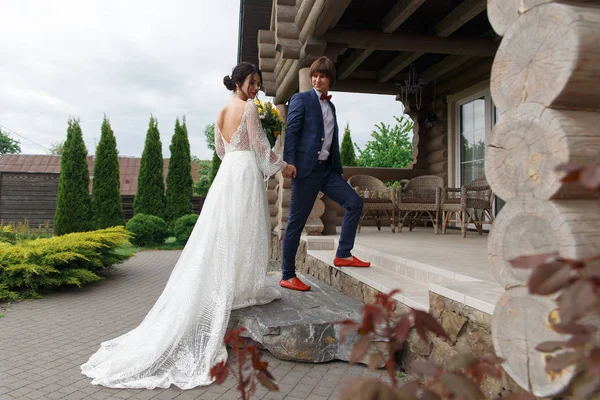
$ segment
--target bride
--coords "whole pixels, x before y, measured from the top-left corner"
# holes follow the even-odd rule
[[[202,211],[190,237],[160,297],[139,326],[126,334],[101,344],[100,349],[81,367],[82,373],[93,379],[92,384],[115,388],[166,388],[173,384],[184,390],[211,383],[210,368],[228,357],[223,341],[231,310],[268,303],[281,297],[279,290],[265,285],[266,270],[269,262],[270,222],[264,179],[282,170],[285,176],[291,176],[293,167],[289,166],[271,151],[269,143],[262,129],[256,105],[252,100],[261,86],[262,74],[252,63],[241,63],[233,69],[232,75],[224,78],[224,85],[235,94],[218,115],[215,132],[215,147],[222,164],[206,198]]]

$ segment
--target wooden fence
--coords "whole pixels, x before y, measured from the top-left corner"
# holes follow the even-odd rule
[[[0,220],[5,223],[12,222],[18,223],[27,220],[33,228],[48,222],[52,227],[56,207],[59,177],[58,173],[0,172]],[[126,221],[133,217],[133,209],[134,195],[122,195],[122,202],[123,210]],[[199,214],[204,202],[204,197],[194,196],[192,200],[192,208],[194,213]]]

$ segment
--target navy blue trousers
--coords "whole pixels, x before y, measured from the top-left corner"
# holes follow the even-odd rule
[[[337,257],[350,257],[363,207],[363,201],[340,175],[332,171],[330,161],[319,161],[310,175],[303,179],[292,179],[291,201],[288,219],[282,245],[282,279],[291,279],[296,276],[295,271],[295,259],[301,235],[319,192],[322,192],[345,209],[338,249],[336,253]]]

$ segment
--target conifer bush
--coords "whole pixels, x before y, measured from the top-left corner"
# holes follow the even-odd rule
[[[189,214],[183,216],[176,220],[174,227],[174,233],[178,242],[182,244],[188,243],[187,242],[197,221],[199,216],[196,214]]]
[[[54,234],[61,235],[74,232],[83,232],[91,229],[91,205],[89,193],[89,173],[87,161],[87,151],[83,139],[79,119],[68,119],[67,138],[61,160],[61,165],[57,198],[57,206],[54,218]]]
[[[74,233],[46,238],[20,241],[13,244],[0,241],[0,300],[13,300],[21,298],[39,298],[43,294],[64,287],[82,286],[87,283],[103,279],[96,273],[126,259],[129,255],[118,253],[116,249],[129,244],[130,234],[122,227],[115,227],[102,230]]]
[[[190,213],[192,209],[193,182],[191,172],[191,159],[190,148],[185,119],[181,125],[178,118],[176,121],[175,130],[170,147],[170,158],[168,168],[166,196],[166,220],[171,224],[180,217]]]
[[[165,191],[163,173],[163,165],[162,146],[157,122],[155,118],[151,117],[149,122],[144,149],[142,156],[138,179],[138,187],[136,196],[134,200],[134,210],[135,214],[144,214],[153,215],[159,217],[164,217],[165,201]]]
[[[101,138],[96,151],[92,196],[92,203],[93,223],[96,229],[101,229],[109,227],[125,225],[120,190],[120,175],[117,146],[115,137],[108,120],[105,115],[101,129]]]
[[[132,219],[127,222],[126,228],[133,236],[131,240],[134,245],[140,246],[159,245],[164,243],[169,233],[168,224],[161,218],[156,216],[144,214],[136,214]]]

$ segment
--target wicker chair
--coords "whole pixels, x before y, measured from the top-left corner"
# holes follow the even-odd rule
[[[442,198],[442,233],[446,233],[446,227],[449,222],[456,222],[460,224],[462,236],[466,238],[467,228],[470,223],[474,224],[480,236],[483,234],[483,225],[487,223],[492,223],[494,219],[492,210],[494,197],[493,193],[484,175],[465,185],[460,188],[448,188],[444,190]]]
[[[390,219],[392,232],[395,232],[395,214],[396,208],[395,193],[394,189],[388,187],[380,180],[374,177],[366,175],[356,175],[349,178],[348,182],[363,200],[363,213],[359,221],[358,232],[360,233],[362,221],[366,217],[375,221],[378,230],[381,230],[381,219],[385,216]],[[368,193],[368,197],[365,196],[365,189]]]
[[[429,220],[433,223],[434,231],[437,235],[439,228],[439,212],[441,208],[441,203],[442,191],[445,185],[443,179],[439,177],[430,175],[426,175],[411,179],[399,193],[397,202],[398,202],[399,215],[403,213],[399,227],[399,232],[401,232],[406,220],[409,219],[409,229],[411,232],[417,222],[425,213],[429,218]]]

